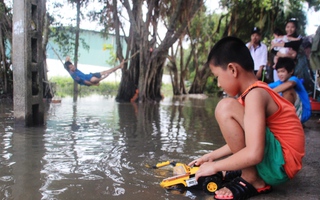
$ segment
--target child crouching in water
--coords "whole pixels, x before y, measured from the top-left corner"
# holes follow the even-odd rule
[[[224,185],[224,187],[215,192],[215,199],[245,199],[260,194],[270,192],[273,185],[281,184],[293,178],[302,167],[302,158],[305,153],[304,132],[300,121],[295,112],[295,109],[291,103],[280,96],[270,88],[264,82],[258,81],[253,71],[254,65],[249,51],[240,39],[233,37],[226,37],[217,42],[210,52],[207,62],[213,74],[217,77],[218,85],[230,96],[234,97],[239,95],[239,99],[231,98],[224,98],[218,104],[215,110],[215,115],[220,128],[227,145],[225,145],[189,163],[189,165],[201,165],[195,176],[196,180],[200,177],[212,175],[222,171],[229,171],[242,170],[241,176],[234,179]]]

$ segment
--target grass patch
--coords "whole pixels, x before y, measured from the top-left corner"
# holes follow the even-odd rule
[[[119,84],[120,83],[104,82],[100,82],[100,86],[84,86],[78,85],[79,93],[80,96],[88,96],[94,94],[96,94],[104,96],[113,96],[117,95]],[[73,96],[73,88],[74,82],[72,78],[68,77],[52,77],[50,80],[51,84],[52,82],[54,86],[54,93],[56,97],[60,97]]]
[[[174,95],[173,94],[173,91],[172,84],[162,84],[161,89],[161,94],[165,96],[165,97],[170,96]]]
[[[94,94],[96,94],[104,96],[116,96],[118,92],[119,83],[105,82],[100,82],[100,86],[82,86],[78,85],[79,92],[79,96],[88,96]],[[60,77],[51,77],[50,81],[54,86],[53,90],[56,97],[60,97],[73,96],[73,86],[74,82],[72,78],[68,77],[62,77],[58,76]],[[172,96],[173,92],[172,85],[170,84],[162,84],[161,91],[161,93],[165,96]]]

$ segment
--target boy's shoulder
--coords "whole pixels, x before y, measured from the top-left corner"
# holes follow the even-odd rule
[[[269,93],[268,91],[272,92],[272,89],[265,83],[261,81],[257,81],[251,85],[240,95],[238,99],[242,99],[243,102],[244,100],[247,95],[248,94],[252,92],[253,93],[256,95],[259,95],[265,92],[266,90]],[[261,90],[254,90],[252,89],[257,89],[256,88]]]
[[[292,76],[286,81],[293,81],[294,82],[299,83],[303,80],[300,80],[298,77],[294,76]]]

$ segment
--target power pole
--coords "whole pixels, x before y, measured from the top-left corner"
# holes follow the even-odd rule
[[[45,6],[46,0],[19,0],[13,2],[13,54],[12,58],[13,64],[13,83],[14,90],[13,94],[14,102],[14,116],[17,123],[22,123],[26,126],[44,125],[43,83],[43,60],[42,37],[43,23],[45,11]]]

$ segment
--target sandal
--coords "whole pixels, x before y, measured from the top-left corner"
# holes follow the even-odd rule
[[[230,182],[225,184],[224,187],[228,188],[232,193],[232,195],[215,195],[214,199],[221,200],[226,199],[243,200],[257,195],[262,194],[268,193],[272,191],[272,187],[270,185],[266,185],[266,186],[262,188],[256,189],[249,183],[240,177],[238,177],[236,178]]]
[[[238,177],[241,177],[242,171],[240,170],[236,170],[234,171],[226,171],[225,176],[223,178],[223,182],[225,183],[229,182]]]

